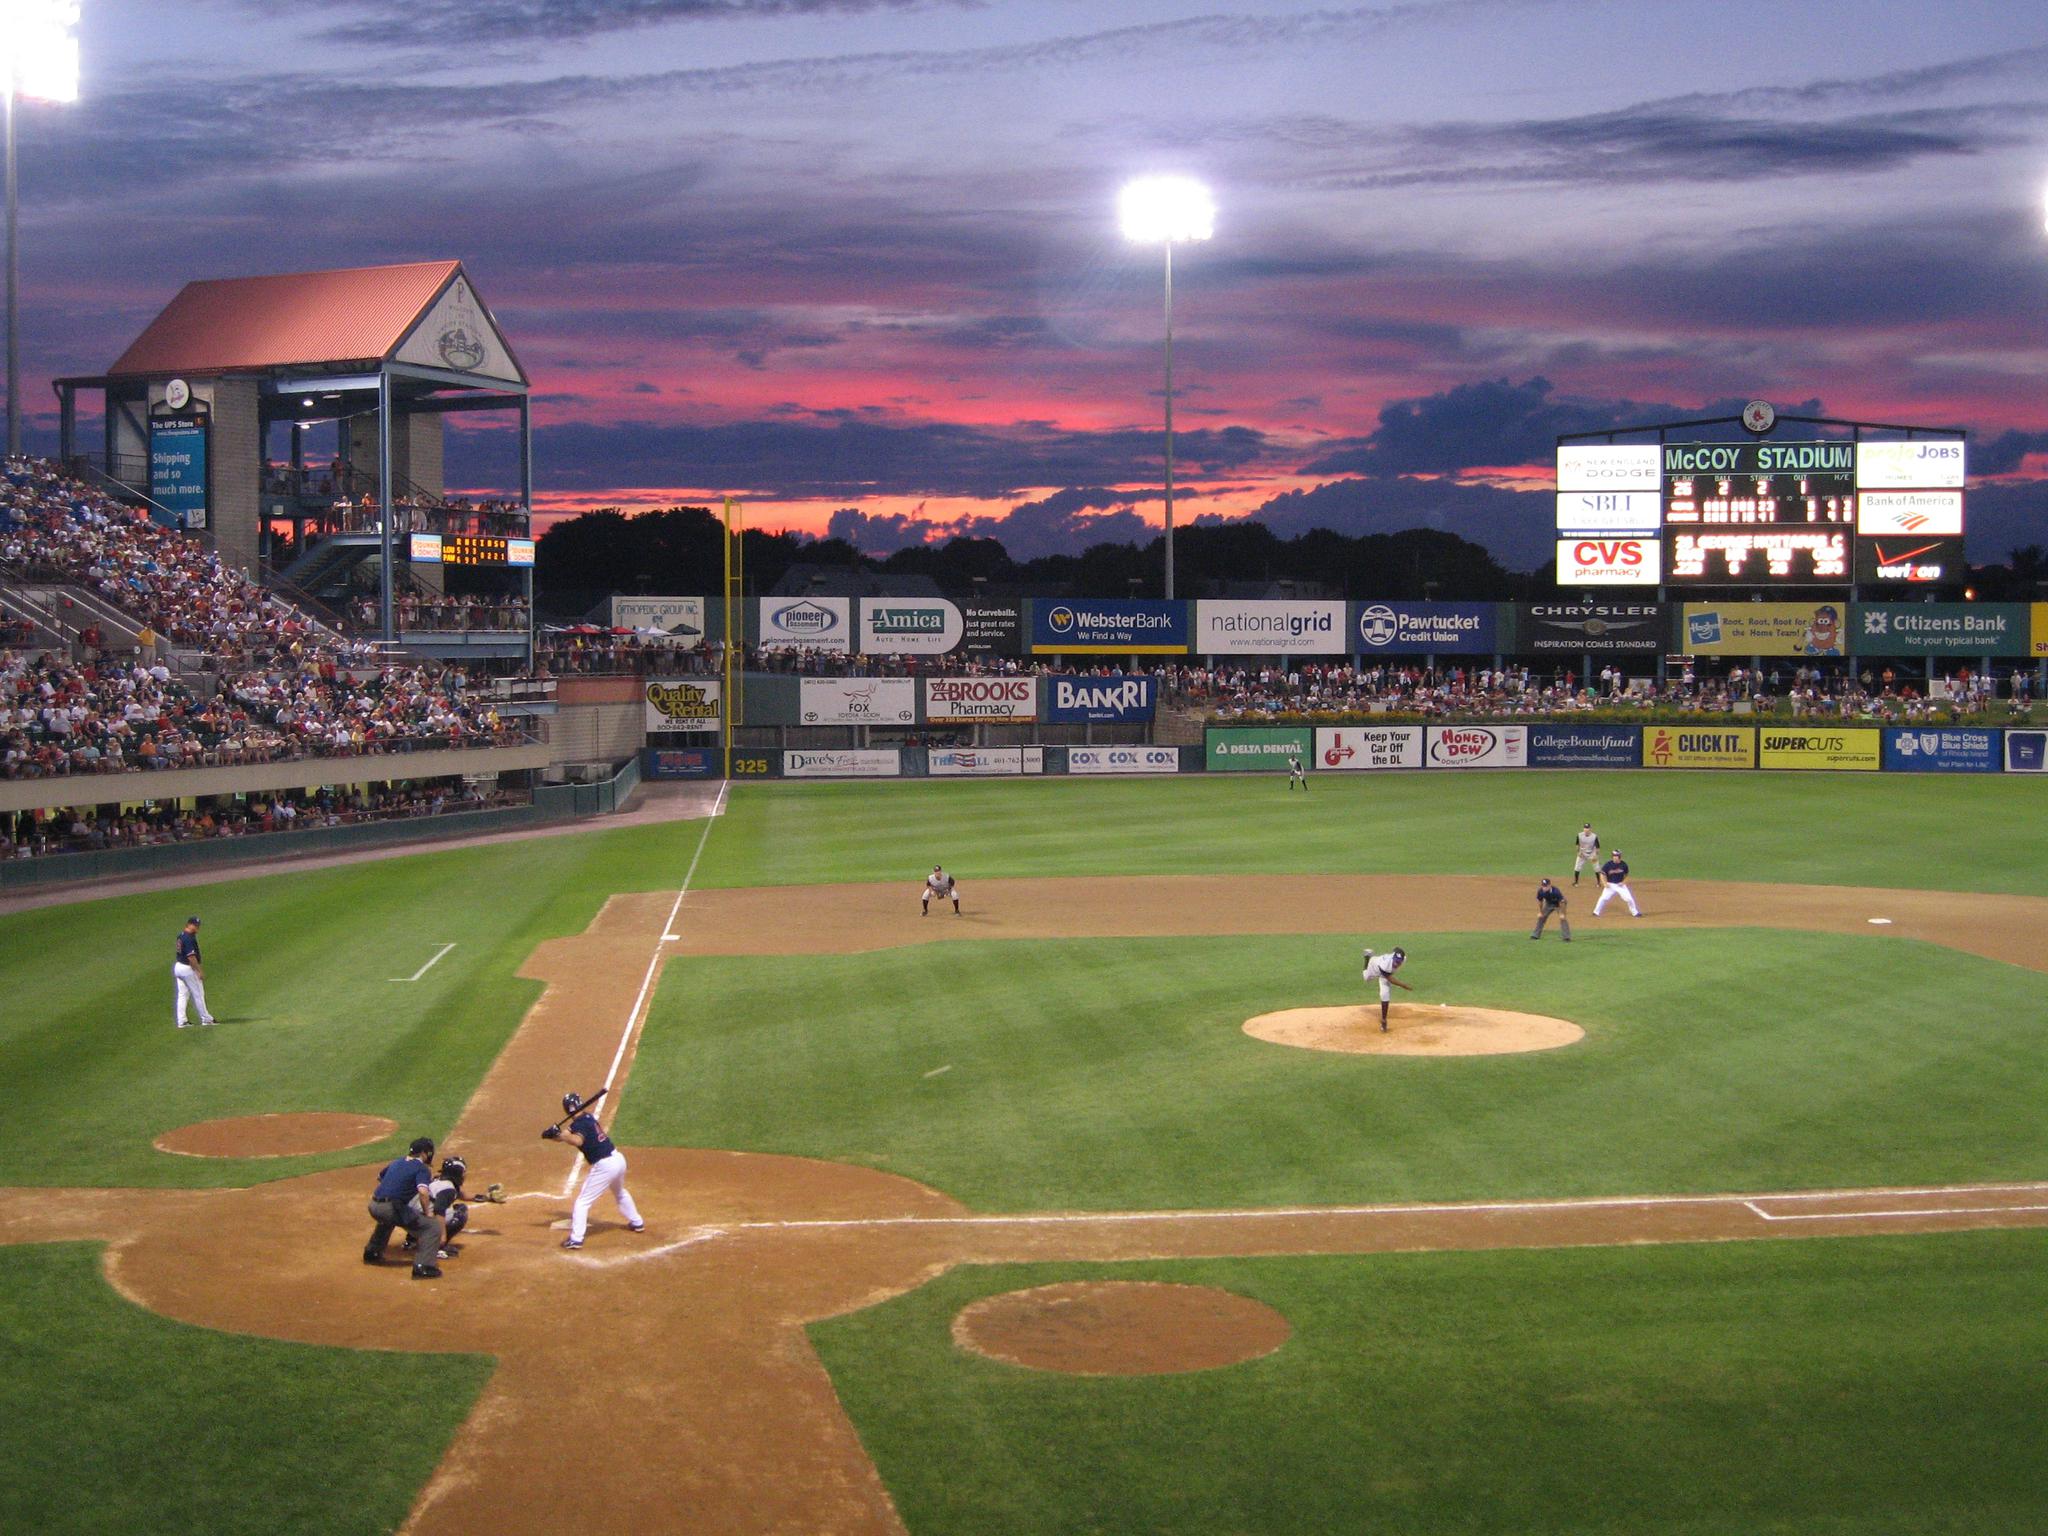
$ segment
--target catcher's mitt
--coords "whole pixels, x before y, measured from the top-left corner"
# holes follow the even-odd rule
[[[475,1200],[485,1203],[505,1203],[506,1199],[502,1183],[493,1182],[479,1194],[469,1197]]]

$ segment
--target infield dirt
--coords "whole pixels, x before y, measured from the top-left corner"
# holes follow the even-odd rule
[[[358,1348],[492,1353],[499,1366],[408,1520],[410,1532],[551,1532],[563,1518],[565,1424],[602,1424],[607,1462],[587,1479],[609,1532],[899,1532],[901,1524],[803,1331],[807,1322],[874,1304],[960,1264],[1346,1253],[1710,1240],[2048,1224],[2048,1192],[2034,1186],[1257,1210],[977,1215],[937,1190],[860,1167],[725,1151],[627,1147],[631,1185],[651,1227],[629,1235],[604,1204],[582,1253],[559,1249],[574,1163],[537,1134],[567,1086],[589,1092],[620,1053],[616,1110],[650,983],[666,955],[854,952],[959,938],[1521,929],[1528,923],[1526,882],[1491,878],[1287,877],[976,881],[968,916],[919,919],[899,885],[693,891],[676,916],[674,893],[615,896],[584,934],[544,943],[521,971],[548,984],[442,1146],[518,1194],[509,1206],[479,1207],[462,1256],[431,1286],[361,1263],[370,1168],[335,1170],[233,1191],[0,1190],[0,1242],[101,1239],[109,1282],[139,1305],[204,1327]],[[1645,883],[1650,925],[1774,927],[1919,938],[2042,971],[2048,900],[1814,887]],[[225,1258],[220,1232],[265,1231],[267,1262],[252,1270]]]

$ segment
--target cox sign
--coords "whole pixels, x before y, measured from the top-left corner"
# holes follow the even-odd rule
[[[1662,543],[1653,538],[1615,537],[1558,538],[1556,545],[1556,579],[1558,586],[1657,585],[1661,578]]]
[[[1096,747],[1073,746],[1067,749],[1068,773],[1078,775],[1171,774],[1179,772],[1179,751],[1174,747],[1142,746]]]

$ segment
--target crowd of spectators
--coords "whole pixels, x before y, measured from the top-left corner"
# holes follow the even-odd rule
[[[347,794],[327,787],[307,793],[215,798],[188,809],[169,804],[126,809],[101,815],[93,806],[0,817],[0,859],[32,858],[73,852],[137,848],[424,817],[524,803],[523,797],[504,791],[476,792],[454,780],[381,789],[364,787]]]
[[[273,463],[266,468],[264,482],[267,493],[325,502],[307,521],[312,536],[380,531],[381,507],[374,475],[359,474],[343,458],[337,457],[327,464],[296,467]],[[431,496],[406,488],[394,498],[394,529],[398,532],[478,533],[522,537],[528,533],[528,515],[516,501],[505,498],[478,499],[452,495]]]
[[[461,595],[408,591],[399,593],[394,602],[396,623],[401,632],[459,632],[482,631],[522,633],[529,627],[530,611],[524,594],[484,593]],[[381,631],[382,618],[376,594],[364,594],[350,599],[346,606],[346,621],[359,632]]]
[[[26,646],[4,652],[6,718],[0,770],[10,777],[276,761],[397,750],[424,745],[487,746],[512,733],[493,708],[465,698],[462,671],[426,664],[387,664],[373,646],[327,631],[198,544],[38,461],[13,459],[0,476],[0,569],[18,577],[71,582],[94,591],[148,629],[201,654],[208,686],[198,692],[177,684],[151,654],[110,654],[98,629],[88,624],[67,656]]]

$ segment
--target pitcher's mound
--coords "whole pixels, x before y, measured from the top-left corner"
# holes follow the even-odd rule
[[[1166,1374],[1218,1368],[1271,1354],[1289,1338],[1292,1329],[1282,1315],[1264,1303],[1213,1287],[1149,1282],[1071,1282],[1000,1294],[971,1304],[955,1317],[951,1334],[959,1347],[1011,1364],[1072,1374],[1106,1376]]]
[[[1380,1030],[1377,1003],[1367,1005],[1291,1009],[1257,1016],[1244,1024],[1245,1033],[1273,1043],[1317,1050],[1370,1054],[1454,1056],[1505,1054],[1550,1049],[1578,1042],[1585,1033],[1578,1025],[1558,1018],[1491,1009],[1419,1004],[1396,1004],[1391,1007],[1388,1031]]]
[[[162,1133],[153,1143],[159,1150],[186,1156],[225,1158],[285,1157],[346,1149],[380,1140],[397,1130],[396,1122],[379,1116],[331,1112],[297,1112],[229,1118],[191,1124]]]

